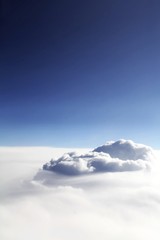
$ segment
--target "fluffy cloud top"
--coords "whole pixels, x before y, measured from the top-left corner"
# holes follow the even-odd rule
[[[140,159],[145,160],[150,160],[153,156],[153,152],[151,148],[142,144],[137,144],[130,140],[126,140],[122,139],[117,141],[116,142],[112,141],[107,142],[106,144],[96,148],[96,149],[93,150],[96,152],[102,152],[107,153],[113,158],[118,158],[124,160],[136,160]]]
[[[115,172],[134,171],[144,169],[150,169],[150,161],[153,157],[153,153],[151,148],[147,146],[140,144],[135,143],[129,140],[120,140],[115,142],[109,142],[106,144],[97,148],[92,151],[85,154],[77,154],[76,152],[66,153],[61,157],[55,160],[52,160],[48,163],[43,165],[43,169],[66,175],[75,175],[88,174],[100,172]]]

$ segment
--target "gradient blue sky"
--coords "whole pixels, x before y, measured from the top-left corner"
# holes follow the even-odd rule
[[[0,145],[44,145],[64,147],[94,147],[108,140],[121,138],[130,139],[156,147],[160,147],[160,112],[159,108],[160,92],[160,2],[152,0],[120,0],[102,0],[96,1],[92,0],[65,0],[49,1],[35,0],[21,1],[1,0],[0,27]]]

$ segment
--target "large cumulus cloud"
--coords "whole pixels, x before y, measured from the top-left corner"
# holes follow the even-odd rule
[[[153,157],[153,152],[151,148],[147,146],[140,144],[135,143],[130,140],[120,140],[115,142],[110,142],[91,151],[85,154],[79,154],[75,152],[66,153],[61,157],[43,165],[43,169],[66,175],[75,175],[88,174],[100,172],[115,172],[134,171],[144,169],[149,169],[151,165],[150,161]]]

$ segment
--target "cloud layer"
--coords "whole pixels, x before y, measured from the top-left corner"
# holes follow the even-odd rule
[[[60,157],[67,149],[63,150],[57,149],[39,149],[40,158],[38,158],[37,152],[37,148],[25,149],[17,148],[14,154],[11,154],[12,150],[6,148],[4,153],[0,148],[0,220],[1,226],[0,235],[0,239],[5,240],[26,240],[30,239],[39,240],[79,240],[83,239],[92,240],[102,239],[117,240],[121,239],[126,240],[151,240],[149,239],[159,240],[160,204],[160,165],[159,163],[160,153],[154,161],[152,171],[146,171],[110,172],[106,174],[99,173],[95,174],[85,174],[74,177],[70,177],[49,171],[42,171],[46,182],[38,181],[33,180],[34,176],[46,158],[53,156]],[[29,155],[29,162],[25,157]],[[148,163],[150,160],[141,160]]]
[[[43,169],[66,175],[70,175],[71,176],[75,175],[88,174],[102,172],[115,172],[134,171],[144,169],[150,169],[151,164],[150,161],[153,157],[153,152],[151,148],[147,146],[140,144],[135,143],[130,140],[120,140],[115,142],[109,142],[106,144],[97,148],[92,151],[85,154],[80,154],[73,152],[67,153],[55,160],[51,160],[50,162],[43,165]]]

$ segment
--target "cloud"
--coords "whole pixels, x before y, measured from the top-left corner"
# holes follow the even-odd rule
[[[91,152],[84,154],[78,154],[74,152],[67,153],[55,160],[51,160],[50,162],[43,165],[43,169],[55,172],[61,174],[73,176],[78,175],[95,173],[102,172],[113,172],[134,171],[144,169],[150,169],[151,165],[150,160],[153,159],[153,151],[150,147],[140,144],[135,143],[130,140],[120,140],[115,142],[109,142],[105,145],[99,147],[95,149]]]
[[[94,240],[100,239],[120,240],[118,239],[129,240],[151,240],[149,239],[159,240],[160,204],[160,195],[159,191],[160,185],[160,175],[159,154],[155,164],[156,168],[149,172],[141,171],[116,172],[109,172],[107,175],[100,172],[96,174],[85,174],[74,177],[68,177],[68,175],[63,175],[50,171],[42,171],[46,179],[52,179],[53,184],[48,185],[32,179],[37,170],[46,159],[45,154],[43,159],[37,160],[36,148],[29,157],[30,161],[26,161],[28,150],[22,152],[17,148],[19,158],[16,160],[15,156],[7,155],[7,148],[4,156],[7,161],[0,157],[0,220],[1,226],[0,239],[7,240],[26,240],[30,239],[39,240],[71,240],[75,239],[79,240],[83,239]],[[58,157],[65,151],[56,150],[49,153]],[[148,162],[148,160],[143,160],[143,162]],[[97,154],[93,152],[88,154]],[[82,153],[78,155],[87,155]]]
[[[100,146],[93,150],[96,152],[102,152],[107,153],[113,158],[118,158],[124,160],[136,160],[140,159],[145,160],[150,160],[153,156],[153,151],[151,147],[140,144],[139,144],[132,142],[134,141],[121,139],[122,140],[116,141],[111,141],[107,142],[107,144]]]

